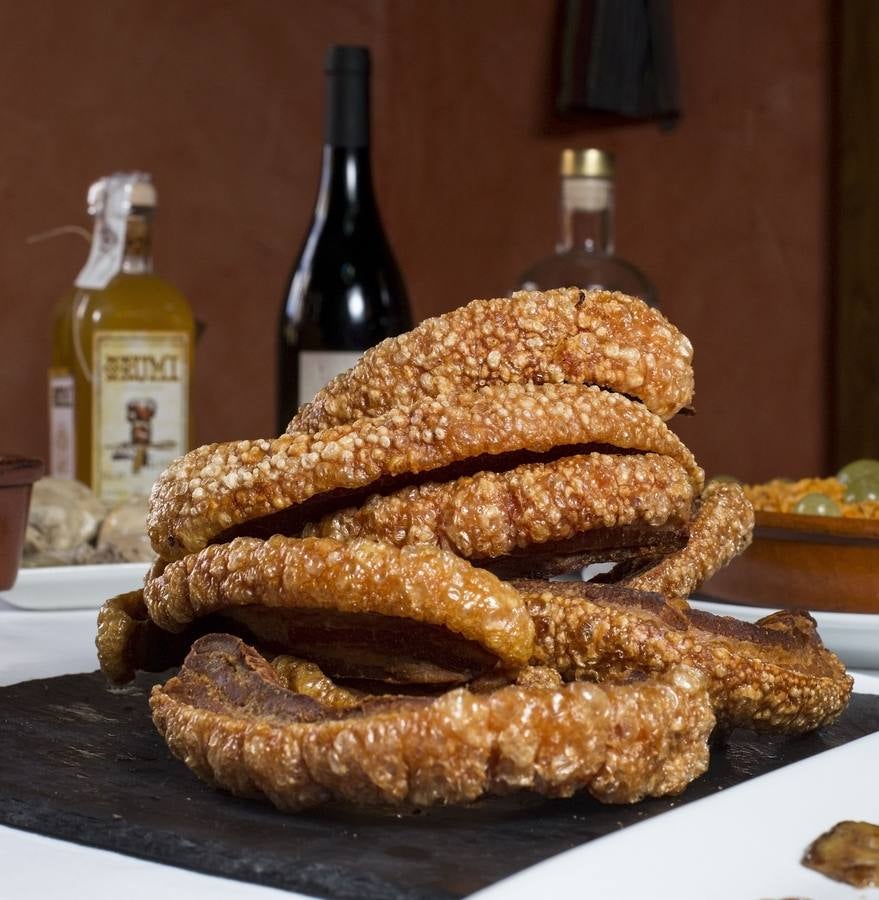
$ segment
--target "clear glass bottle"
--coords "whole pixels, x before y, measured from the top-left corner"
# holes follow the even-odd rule
[[[643,299],[656,306],[657,296],[655,288],[643,272],[630,262],[616,255],[614,241],[614,160],[610,153],[592,148],[575,150],[566,148],[561,155],[561,239],[554,254],[536,263],[520,277],[519,287],[529,290],[544,290],[563,287],[600,288],[620,291]]]
[[[60,433],[56,423],[63,411],[52,403],[65,383],[72,386],[75,475],[108,503],[148,494],[158,473],[190,447],[191,423],[190,409],[194,324],[189,304],[178,290],[152,272],[152,222],[157,196],[148,174],[120,173],[98,181],[89,191],[90,212],[96,217],[91,253],[70,297],[62,299],[56,315],[50,373],[50,439]]]

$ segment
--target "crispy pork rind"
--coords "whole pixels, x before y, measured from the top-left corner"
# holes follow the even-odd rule
[[[360,805],[423,806],[469,802],[485,795],[527,790],[561,798],[585,789],[601,801],[622,803],[678,792],[708,767],[707,739],[715,721],[700,674],[681,666],[661,680],[613,687],[578,683],[555,689],[508,686],[484,695],[458,688],[435,698],[375,698],[346,709],[333,709],[286,689],[271,666],[255,651],[229,635],[212,635],[196,642],[178,676],[153,690],[150,702],[155,723],[173,753],[204,780],[243,797],[266,797],[280,809],[294,811],[335,799]]]
[[[639,672],[656,675],[683,663],[699,670],[708,678],[708,687],[719,721],[726,725],[787,733],[802,733],[832,723],[845,710],[853,685],[840,660],[820,642],[815,621],[807,612],[779,612],[752,624],[666,603],[660,596],[616,587],[574,582],[516,581],[515,585],[525,598],[537,632],[534,664],[555,667],[566,680],[619,681]]]
[[[754,524],[754,511],[741,486],[734,483],[712,482],[706,486],[701,498],[698,510],[691,523],[687,546],[663,559],[651,568],[619,583],[632,589],[658,593],[668,598],[686,598],[695,591],[709,578],[747,548],[751,542]]]
[[[457,394],[494,383],[592,384],[636,398],[665,420],[693,401],[692,345],[662,314],[639,299],[606,291],[569,288],[544,292],[517,292],[510,298],[479,300],[423,323],[404,335],[388,339],[366,353],[352,369],[336,377],[293,417],[287,433],[311,432],[418,403],[422,398]]]
[[[148,528],[154,549],[161,558],[171,560],[241,534],[265,537],[275,533],[296,534],[308,522],[345,506],[358,505],[372,492],[388,493],[419,481],[442,481],[490,468],[495,471],[536,460],[528,454],[581,453],[608,447],[669,456],[683,466],[697,492],[702,490],[703,474],[690,452],[659,418],[641,404],[597,388],[563,385],[498,385],[467,394],[425,400],[406,410],[395,410],[376,418],[359,420],[314,434],[204,446],[175,461],[157,480],[152,491]]]
[[[650,530],[661,526],[687,529],[694,497],[693,487],[685,469],[673,459],[653,454],[617,456],[593,453],[542,463],[525,464],[503,473],[485,472],[444,483],[430,483],[406,488],[387,496],[373,495],[360,508],[349,508],[306,526],[304,534],[344,540],[366,536],[399,546],[418,544],[438,546],[491,569],[494,559],[524,552],[523,564],[541,559],[540,547],[562,541],[575,541],[582,533],[606,529],[640,528],[638,542],[645,547],[651,544]],[[596,559],[607,559],[600,542],[594,551]]]
[[[149,618],[143,596],[143,589],[119,595],[107,601],[99,611],[96,645],[101,670],[111,682],[119,684],[130,681],[138,670],[161,671],[180,663],[191,643],[192,637],[188,638],[166,632],[153,623]]]
[[[355,706],[363,700],[364,692],[354,689],[346,688],[336,684],[314,662],[286,655],[274,657],[271,663],[281,685],[294,693],[309,697],[318,702],[325,708],[338,709],[346,709]],[[525,667],[522,672],[530,672],[538,667]]]
[[[513,588],[452,554],[427,546],[399,548],[365,539],[342,542],[319,538],[294,539],[276,536],[267,541],[241,537],[228,544],[215,545],[167,566],[162,575],[146,584],[144,595],[150,618],[164,630],[179,632],[198,619],[220,613],[233,619],[276,652],[290,652],[331,665],[334,674],[401,681],[461,680],[455,673],[459,667],[467,676],[496,663],[516,667],[527,663],[533,648],[533,627],[521,597]],[[449,657],[444,678],[443,656]],[[366,667],[346,671],[345,665]]]

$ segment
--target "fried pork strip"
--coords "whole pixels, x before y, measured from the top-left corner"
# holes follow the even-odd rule
[[[345,543],[323,538],[295,539],[276,536],[266,541],[243,537],[224,545],[215,545],[167,566],[160,576],[146,583],[144,597],[151,620],[165,630],[178,632],[204,617],[223,613],[275,652],[292,653],[333,667],[333,674],[414,682],[463,681],[499,663],[516,668],[527,662],[533,650],[533,627],[520,595],[505,583],[448,552],[425,546],[399,548],[361,538]]]
[[[435,698],[377,698],[340,710],[287,690],[272,668],[256,651],[229,635],[211,635],[196,642],[178,676],[153,690],[150,702],[155,724],[173,752],[202,779],[244,797],[266,797],[280,809],[297,810],[334,799],[360,804],[428,806],[472,801],[485,794],[529,790],[552,796],[569,796],[583,788],[604,802],[629,803],[645,797],[677,793],[708,767],[707,739],[715,722],[700,674],[682,666],[658,681],[611,687],[577,683],[555,689],[509,686],[480,696],[459,688]]]
[[[689,540],[686,547],[666,557],[644,572],[622,581],[621,585],[637,590],[658,593],[668,598],[686,599],[716,572],[745,550],[751,542],[754,523],[754,511],[741,486],[734,483],[712,482],[706,486],[701,497],[698,510],[690,526]]]
[[[300,408],[288,427],[288,433],[310,433],[362,417],[380,415],[391,409],[408,407],[428,397],[454,395],[494,383],[547,383],[592,384],[636,398],[665,420],[693,401],[692,347],[689,341],[654,308],[621,293],[569,288],[544,292],[517,292],[510,298],[476,300],[447,314],[426,320],[410,332],[386,340],[371,350],[350,370],[331,381],[312,402]]]
[[[331,428],[317,434],[204,446],[175,461],[156,481],[151,495],[148,529],[155,552],[163,559],[172,560],[197,551],[210,542],[222,542],[243,534],[264,537],[277,533],[297,535],[305,524],[336,510],[361,503],[370,493],[388,493],[421,481],[445,481],[484,470],[500,471],[537,460],[552,451],[552,459],[607,447],[671,457],[686,470],[696,492],[701,491],[704,476],[690,452],[665,424],[641,404],[594,387],[564,385],[496,385],[473,393],[429,399],[404,410]]]
[[[851,694],[852,682],[840,660],[821,643],[814,619],[806,612],[778,612],[754,624],[671,605],[658,596],[617,587],[570,582],[521,581],[513,583],[523,595],[536,629],[536,649],[532,664],[555,667],[566,680],[617,682],[639,672],[655,675],[685,663],[706,675],[718,721],[728,726],[798,734],[829,724],[841,714]]]
[[[400,546],[422,544],[438,546],[490,569],[492,560],[527,550],[520,565],[541,561],[540,547],[551,542],[574,541],[584,532],[635,527],[638,531],[637,543],[646,550],[651,544],[651,528],[687,529],[694,497],[688,474],[674,459],[654,454],[616,456],[594,453],[563,458],[552,462],[527,464],[503,473],[483,472],[444,483],[431,482],[402,490],[387,496],[373,495],[361,507],[345,509],[306,526],[302,534],[345,540],[365,536]],[[605,559],[604,541],[596,541],[595,559]]]
[[[270,662],[281,685],[291,692],[312,698],[326,708],[335,709],[345,709],[357,706],[363,700],[364,692],[339,686],[328,677],[316,664],[309,661],[290,656],[278,656]],[[525,671],[530,671],[533,667],[526,667]]]
[[[172,634],[162,629],[150,620],[143,598],[143,590],[137,590],[116,596],[107,601],[99,611],[96,644],[100,667],[108,679],[115,683],[123,683],[131,680],[138,670],[161,671],[180,664],[196,635],[191,634],[183,635]]]

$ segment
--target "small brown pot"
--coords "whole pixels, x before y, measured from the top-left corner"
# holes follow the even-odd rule
[[[44,463],[39,460],[13,455],[0,454],[0,590],[7,590],[15,584],[23,548],[32,486],[44,473]]]

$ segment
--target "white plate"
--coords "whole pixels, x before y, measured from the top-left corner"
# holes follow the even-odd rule
[[[819,633],[824,644],[836,653],[850,669],[879,670],[879,615],[856,613],[817,612],[812,613],[818,625]],[[717,615],[730,616],[752,622],[777,610],[713,602],[692,598],[691,605],[697,608]]]
[[[47,567],[20,570],[16,584],[12,589],[0,593],[0,599],[15,607],[32,610],[97,609],[110,597],[142,587],[145,574],[149,568],[150,563],[123,563],[117,564]]]

